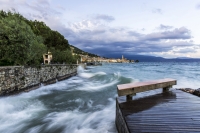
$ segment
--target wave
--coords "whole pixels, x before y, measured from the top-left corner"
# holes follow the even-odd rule
[[[20,96],[12,96],[14,97],[2,98],[0,100],[0,121],[1,125],[0,128],[0,132],[9,133],[14,133],[19,132],[27,125],[27,121],[28,121],[38,116],[38,113],[44,110],[45,110],[45,105],[44,107],[43,103],[38,100],[32,99],[27,100],[27,99]]]
[[[46,129],[53,132],[58,132],[59,129],[63,129],[62,133],[82,133],[93,132],[97,133],[108,132],[116,132],[116,130],[114,126],[114,122],[115,114],[113,113],[113,109],[115,106],[115,100],[113,99],[108,99],[110,100],[108,105],[103,107],[101,110],[93,112],[83,112],[76,109],[72,111],[56,112],[51,113],[46,116],[43,121],[45,122],[43,123],[47,123],[47,125]],[[92,106],[92,105],[88,108],[93,108],[96,106]]]
[[[99,91],[107,89],[111,87],[112,87],[116,88],[116,85],[120,83],[129,83],[133,81],[135,79],[129,78],[128,78],[121,76],[120,72],[116,72],[112,74],[107,74],[104,72],[98,72],[93,74],[91,73],[84,73],[85,77],[87,74],[88,78],[90,75],[90,79],[89,81],[85,81],[83,85],[76,88],[75,89],[75,90],[90,91],[90,92],[95,91]],[[81,76],[83,76],[82,74]]]
[[[82,73],[78,73],[78,77],[79,76],[83,78],[89,78],[93,77],[97,75],[106,75],[106,73],[104,72],[90,73],[80,72]]]

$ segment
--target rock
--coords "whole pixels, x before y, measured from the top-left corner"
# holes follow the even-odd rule
[[[194,91],[196,90],[189,88],[181,88],[177,90],[181,90],[188,93],[193,94],[194,94]]]
[[[194,90],[195,89],[187,88],[182,88],[178,89],[181,90],[185,92],[187,92],[193,94]]]
[[[200,96],[200,88],[199,88],[195,90],[194,90],[193,94],[199,96]]]

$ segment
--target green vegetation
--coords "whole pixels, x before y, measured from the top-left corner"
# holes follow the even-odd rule
[[[46,47],[42,44],[43,40],[41,36],[39,36],[35,35],[29,25],[22,19],[23,17],[18,14],[9,12],[8,13],[1,11],[0,14],[0,64],[6,63],[4,64],[7,65],[7,64],[14,65],[23,65],[31,63],[37,64],[39,55],[41,56],[42,53],[46,51]]]
[[[45,23],[37,21],[28,20],[21,15],[17,13],[8,11],[8,12],[1,10],[0,13],[0,66],[11,65],[40,65],[43,61],[42,55],[48,51],[51,51],[53,55],[52,63],[76,63],[77,58],[78,60],[81,58],[77,55],[73,56],[70,47],[74,47],[74,53],[79,54],[92,56],[96,56],[98,55],[91,54],[83,51],[71,45],[69,45],[68,40],[65,39],[63,35],[56,31],[51,30]]]
[[[97,55],[93,54],[83,51],[80,49],[74,46],[71,45],[69,46],[74,48],[73,52],[77,54],[83,55],[87,55],[91,57],[100,57]]]

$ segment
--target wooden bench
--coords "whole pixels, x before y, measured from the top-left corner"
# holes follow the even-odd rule
[[[155,89],[163,88],[163,91],[168,91],[170,87],[171,88],[174,84],[175,86],[177,82],[175,79],[171,79],[167,78],[168,79],[162,79],[150,81],[142,82],[138,82],[126,84],[117,85],[118,96],[123,96],[127,95],[126,96],[127,101],[132,100],[132,96],[136,95],[136,93],[147,91]]]

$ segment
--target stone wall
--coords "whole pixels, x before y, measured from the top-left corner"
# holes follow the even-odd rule
[[[0,95],[6,95],[16,93],[23,91],[29,91],[29,90],[38,88],[42,85],[41,84],[45,85],[54,83],[58,80],[59,81],[65,79],[74,75],[76,75],[77,71],[77,65],[44,65],[40,67],[42,68],[28,67],[20,66],[4,67],[0,67]]]

